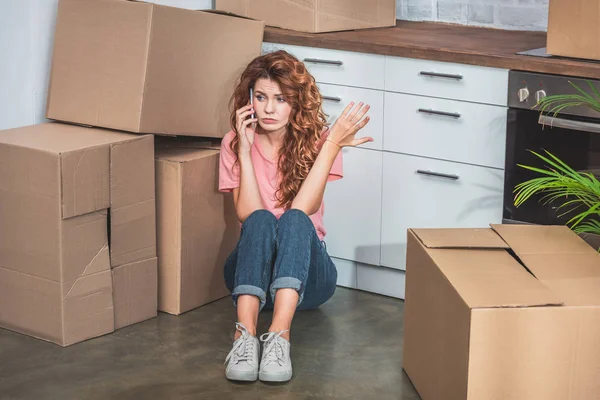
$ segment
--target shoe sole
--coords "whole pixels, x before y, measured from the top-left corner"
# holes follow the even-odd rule
[[[291,380],[292,376],[292,373],[277,374],[259,373],[259,379],[264,382],[285,382]]]
[[[227,373],[226,372],[226,377],[228,380],[237,381],[242,381],[246,382],[255,381],[258,379],[258,374],[249,372],[239,372],[231,371]]]

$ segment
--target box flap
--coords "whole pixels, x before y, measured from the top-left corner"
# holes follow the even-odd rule
[[[546,286],[529,273],[504,249],[428,249],[428,254],[447,278],[469,307],[474,308],[522,307],[562,305],[562,300]]]
[[[508,244],[501,239],[491,228],[475,228],[471,229],[459,228],[449,228],[445,229],[410,229],[427,248],[474,248],[505,249],[509,248]]]
[[[591,255],[598,255],[591,247],[576,234],[566,226],[530,225],[506,224],[491,224],[492,229],[500,235],[505,242],[519,255],[530,254],[570,254],[579,253]]]
[[[516,255],[527,268],[542,282],[554,292],[559,295],[566,305],[574,306],[593,305],[600,305],[600,254],[591,247],[580,237],[566,226],[514,225],[492,225],[493,229],[509,244]]]
[[[115,329],[119,329],[157,316],[157,295],[158,291],[157,272],[157,258],[151,258],[151,259],[123,265],[112,270],[114,313],[114,321]]]
[[[64,219],[89,213],[110,207],[109,180],[109,145],[67,152],[61,155],[61,188],[62,218]]]

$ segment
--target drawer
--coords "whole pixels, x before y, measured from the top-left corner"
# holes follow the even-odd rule
[[[387,92],[385,98],[384,150],[493,167],[504,168],[506,139],[507,109],[503,107],[427,97]]]
[[[381,264],[388,267],[405,270],[407,228],[441,228],[488,227],[490,223],[502,223],[504,174],[502,170],[400,154],[384,153],[383,160],[382,230],[381,237]]]
[[[398,270],[381,267],[372,266],[357,264],[357,289],[384,295],[394,297],[401,299],[405,299],[405,272]]]
[[[350,260],[376,265],[380,263],[382,173],[383,152],[358,148],[343,148],[343,168],[344,178],[328,183],[324,195],[324,223],[327,233],[324,239],[330,256]]]
[[[334,258],[332,256],[332,260],[336,267],[338,275],[337,282],[337,286],[339,286],[356,289],[357,285],[356,272],[357,274],[357,264],[354,262],[346,260]]]
[[[423,95],[436,97],[507,106],[508,76],[508,70],[504,69],[417,59],[394,57],[386,57],[385,89],[389,91]]]
[[[357,133],[357,137],[369,136],[374,138],[374,142],[364,144],[359,147],[382,150],[383,146],[384,105],[384,91],[325,84],[318,84],[323,100],[323,110],[329,116],[329,120],[332,125],[348,104],[352,101],[358,102],[362,101],[371,106],[368,114],[371,118],[367,126]]]
[[[383,90],[384,86],[385,56],[320,48],[298,46],[274,43],[263,43],[263,51],[268,52],[283,49],[304,62],[308,70],[315,78],[317,82]]]

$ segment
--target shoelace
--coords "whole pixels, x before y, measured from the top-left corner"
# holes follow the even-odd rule
[[[269,332],[264,334],[260,336],[260,340],[266,345],[263,354],[263,359],[262,361],[263,365],[267,365],[271,362],[275,362],[281,366],[284,366],[285,362],[284,352],[285,340],[280,336],[284,333],[289,331],[287,330],[283,330],[279,332]]]
[[[236,341],[232,349],[227,356],[225,360],[225,365],[231,358],[233,363],[238,363],[242,361],[247,361],[252,362],[254,357],[254,341],[250,340],[251,336],[244,325],[236,322],[236,330],[239,330],[242,334],[240,338]]]

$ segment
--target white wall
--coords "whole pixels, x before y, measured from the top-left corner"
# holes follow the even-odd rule
[[[549,0],[396,0],[397,6],[397,19],[425,21],[438,21],[468,25],[482,26],[505,29],[536,30],[543,31],[547,29],[548,9]]]
[[[0,0],[0,130],[41,123],[45,121],[44,117],[49,77],[52,47],[58,0]],[[212,0],[148,0],[148,2],[191,9],[203,9],[212,8]]]

